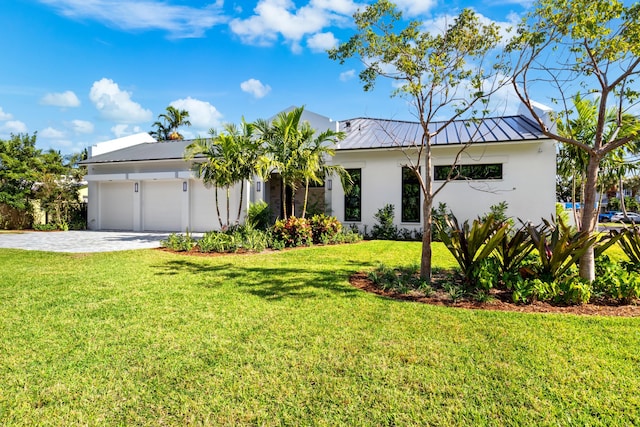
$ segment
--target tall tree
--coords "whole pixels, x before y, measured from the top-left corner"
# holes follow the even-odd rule
[[[202,179],[206,187],[215,187],[215,201],[218,218],[221,228],[230,226],[230,213],[231,187],[240,182],[240,194],[237,214],[235,222],[240,222],[244,197],[244,187],[245,181],[250,180],[255,172],[261,151],[260,145],[254,137],[254,124],[246,123],[243,119],[239,128],[233,124],[226,124],[221,134],[211,129],[209,138],[199,138],[186,147],[185,159],[196,159],[194,169],[198,177]],[[218,188],[224,188],[226,201],[226,223],[223,223],[219,207]],[[202,162],[197,158],[203,157]]]
[[[343,63],[349,58],[358,57],[365,66],[360,75],[365,91],[371,90],[379,76],[394,80],[396,88],[391,95],[404,97],[409,100],[413,113],[420,122],[422,134],[418,141],[398,141],[399,147],[409,142],[412,148],[405,151],[409,167],[417,177],[423,197],[423,235],[420,276],[426,280],[431,281],[432,206],[434,198],[444,187],[449,180],[434,188],[432,176],[432,159],[431,148],[433,139],[455,120],[487,113],[488,97],[503,85],[504,63],[499,60],[487,63],[488,55],[497,45],[501,38],[499,30],[495,24],[484,25],[474,12],[469,9],[463,10],[452,23],[440,32],[432,32],[424,27],[422,22],[412,21],[404,25],[402,15],[394,4],[387,0],[379,0],[354,15],[357,32],[350,40],[329,51],[329,57]]]
[[[295,217],[295,196],[298,189],[310,181],[318,182],[325,177],[320,178],[320,172],[329,171],[324,163],[323,156],[333,154],[332,145],[345,136],[340,132],[327,130],[315,137],[315,131],[308,122],[301,119],[305,107],[298,107],[289,112],[280,112],[272,122],[262,119],[255,122],[260,141],[264,150],[264,154],[260,163],[260,175],[267,180],[273,172],[277,172],[282,179],[281,198],[283,206],[283,215],[285,219],[290,215]],[[287,189],[291,194],[287,198]],[[336,173],[340,169],[335,168]]]
[[[590,235],[595,232],[597,223],[596,197],[601,163],[609,153],[636,140],[640,129],[637,124],[628,126],[624,121],[625,114],[638,100],[638,86],[635,80],[640,70],[640,4],[635,3],[628,6],[618,0],[538,0],[533,10],[524,19],[518,29],[518,35],[508,47],[516,58],[513,76],[513,86],[521,101],[526,105],[546,136],[582,150],[588,158],[585,171],[584,197],[579,230]],[[571,101],[576,95],[597,96],[597,112],[591,138],[588,142],[574,135],[566,136],[548,124],[538,115],[533,98],[541,90],[545,91],[559,106],[557,120],[567,123],[566,128],[570,127],[570,121],[574,118]],[[594,250],[588,250],[579,261],[581,278],[591,281],[595,278]],[[615,109],[613,125],[608,118],[609,108]]]
[[[168,106],[165,113],[160,114],[157,121],[152,126],[156,128],[150,132],[150,135],[161,140],[180,140],[184,139],[183,135],[178,132],[178,128],[185,126],[191,126],[191,122],[188,120],[189,116],[189,112],[186,110],[181,110],[172,106]]]
[[[34,186],[39,179],[42,162],[40,157],[41,151],[36,148],[36,133],[32,135],[24,134],[13,135],[7,140],[0,140],[0,227],[5,228],[23,228],[31,226],[31,220],[32,206],[30,202],[35,198]]]

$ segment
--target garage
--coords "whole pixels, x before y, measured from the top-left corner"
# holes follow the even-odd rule
[[[183,189],[181,180],[153,180],[153,181],[142,181],[142,201],[141,205],[142,223],[142,227],[144,231],[182,231],[182,197]]]
[[[133,212],[134,202],[134,184],[130,182],[101,182],[99,189],[99,202],[100,212],[99,216],[100,222],[99,229],[108,230],[132,230],[134,216]]]

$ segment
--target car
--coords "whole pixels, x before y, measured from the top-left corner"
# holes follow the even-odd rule
[[[640,224],[640,214],[632,212],[627,212],[626,218],[624,214],[625,213],[619,213],[611,217],[611,222],[618,222],[631,223]]]
[[[598,221],[601,222],[611,222],[611,218],[615,215],[623,213],[620,211],[605,211],[607,212],[600,213],[598,217]]]

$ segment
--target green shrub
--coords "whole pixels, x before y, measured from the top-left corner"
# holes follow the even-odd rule
[[[250,204],[247,214],[246,224],[250,226],[251,228],[265,231],[269,229],[272,224],[272,212],[268,204],[263,201],[258,201],[260,202]]]
[[[237,245],[234,241],[233,235],[218,231],[212,231],[205,233],[198,243],[199,252],[208,253],[213,252],[217,253],[234,252],[237,250]]]
[[[454,215],[447,216],[447,228],[442,229],[438,224],[436,230],[441,240],[453,255],[460,267],[468,286],[474,287],[477,276],[485,276],[481,271],[485,259],[489,258],[494,250],[500,243],[509,226],[495,221],[490,213],[483,222],[478,218],[470,225],[466,220],[461,227]],[[487,285],[488,281],[484,281],[483,286]]]
[[[175,251],[189,251],[196,245],[197,241],[191,237],[191,235],[187,232],[185,235],[181,234],[171,233],[166,240],[161,240],[161,246]]]
[[[269,247],[269,234],[265,231],[254,229],[247,225],[235,225],[223,231],[211,231],[206,233],[198,243],[198,247],[200,251],[205,253],[212,252],[224,253],[231,252],[236,252],[241,250],[255,252],[260,252]]]
[[[612,261],[608,256],[604,255],[597,258],[595,263],[596,273],[596,278],[592,285],[594,295],[598,298],[603,299],[609,299],[620,302],[630,302],[640,298],[640,273],[628,269],[628,265]]]
[[[320,243],[324,244],[335,243],[342,230],[342,224],[335,217],[322,214],[318,214],[311,217],[309,221],[312,231],[312,235],[313,243]]]
[[[441,230],[444,232],[449,232],[449,226],[446,217],[451,214],[446,204],[447,203],[440,202],[436,208],[432,208],[432,224],[434,230]],[[432,238],[433,241],[441,241],[439,237],[439,232],[434,232]],[[420,240],[422,240],[422,236],[420,236]]]
[[[313,241],[313,237],[311,225],[309,223],[305,218],[298,218],[292,216],[285,220],[278,220],[273,227],[273,238],[283,243],[285,247],[293,247],[310,245]]]
[[[390,204],[387,204],[377,212],[374,216],[378,224],[373,225],[371,236],[372,239],[387,240],[398,240],[398,232],[397,227],[393,223],[395,214],[394,213],[394,205]]]

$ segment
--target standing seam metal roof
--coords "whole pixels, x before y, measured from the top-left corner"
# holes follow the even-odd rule
[[[545,138],[537,124],[523,116],[505,116],[507,117],[487,118],[479,121],[467,120],[454,121],[445,127],[432,141],[433,145],[450,145],[463,144],[471,142],[480,143],[513,142],[527,140],[537,140]],[[340,130],[346,132],[346,137],[338,145],[337,150],[345,150],[408,147],[419,144],[422,136],[422,128],[418,122],[414,122],[367,118],[356,118],[340,122]],[[185,149],[192,141],[180,140],[139,144],[93,157],[80,163],[85,164],[97,164],[157,160],[182,160]],[[430,128],[434,131],[445,122],[433,122]]]
[[[432,145],[452,145],[465,144],[470,142],[479,143],[513,142],[527,140],[537,140],[546,138],[537,124],[525,116],[505,116],[507,117],[486,118],[478,121],[470,120],[458,120],[450,123],[432,139]],[[366,118],[356,118],[340,122],[340,130],[346,133],[346,138],[339,143],[338,150],[344,150],[403,147],[407,147],[420,144],[423,133],[419,122],[413,122]],[[429,126],[432,133],[446,122],[434,122]]]

